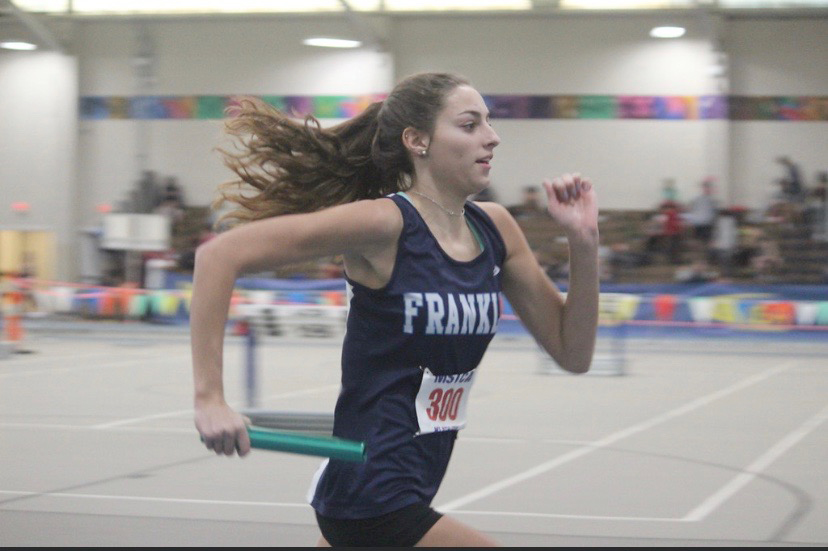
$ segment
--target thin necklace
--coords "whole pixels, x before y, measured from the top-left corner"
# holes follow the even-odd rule
[[[446,208],[439,203],[435,200],[427,195],[426,195],[415,190],[410,190],[415,194],[427,199],[436,205],[442,210],[451,216],[463,216],[465,213],[465,208],[462,208],[459,213]]]

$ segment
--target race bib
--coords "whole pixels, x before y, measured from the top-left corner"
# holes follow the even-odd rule
[[[415,406],[418,420],[419,430],[418,435],[442,431],[462,429],[466,423],[466,408],[470,391],[473,383],[476,370],[460,374],[448,375],[435,375],[425,368],[420,388],[416,398]]]

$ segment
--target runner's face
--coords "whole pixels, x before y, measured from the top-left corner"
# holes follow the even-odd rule
[[[488,187],[490,180],[489,176],[494,148],[500,143],[500,139],[489,122],[489,111],[481,95],[472,87],[463,85],[458,87],[446,97],[444,109],[438,115],[428,148],[429,169],[435,180],[443,185],[456,187],[466,196],[477,193]]]

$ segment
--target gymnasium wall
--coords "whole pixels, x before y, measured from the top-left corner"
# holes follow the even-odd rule
[[[822,121],[731,121],[730,126],[730,149],[731,181],[737,197],[746,205],[757,205],[757,200],[776,190],[772,180],[782,174],[774,160],[779,154],[788,155],[801,164],[804,177],[812,183],[816,172],[828,170],[828,55],[828,19],[794,19],[784,20],[740,20],[729,22],[726,27],[725,45],[729,55],[731,94],[755,97],[770,96],[818,96],[822,98]]]
[[[651,25],[668,21],[657,15],[589,16],[461,15],[370,18],[366,22],[386,42],[387,50],[326,50],[302,46],[301,39],[315,33],[357,37],[360,32],[342,16],[189,18],[154,20],[80,20],[61,32],[67,43],[66,54],[0,52],[0,192],[3,198],[22,197],[33,206],[25,216],[25,224],[54,228],[60,236],[59,278],[75,278],[79,230],[100,224],[99,205],[125,201],[145,168],[177,179],[189,204],[208,205],[218,184],[230,176],[213,148],[223,143],[220,118],[79,118],[78,98],[101,97],[228,95],[237,94],[358,97],[386,93],[398,78],[420,70],[454,70],[467,75],[484,95],[675,96],[694,98],[732,94],[748,96],[828,96],[828,19],[720,19],[696,14],[668,20],[688,27],[682,39],[656,41],[646,35]],[[781,171],[772,159],[786,153],[801,163],[806,178],[828,167],[828,121],[788,121],[705,119],[546,118],[502,118],[494,121],[503,142],[497,150],[492,172],[494,191],[503,203],[517,201],[522,187],[563,171],[581,171],[593,177],[601,189],[602,208],[649,208],[657,202],[664,179],[675,179],[682,200],[694,196],[703,177],[716,176],[724,200],[749,206],[762,205]],[[140,35],[150,42],[153,80],[139,79]],[[0,228],[21,224],[21,215],[1,205]]]
[[[14,246],[0,247],[0,271],[6,271],[9,265],[20,261],[16,251],[25,241],[40,240],[43,235],[50,234],[48,250],[55,251],[50,259],[38,259],[42,272],[53,276],[60,268],[71,264],[76,191],[78,116],[77,60],[73,57],[54,53],[0,52],[0,232],[20,231],[20,239],[13,239],[8,232],[3,242]]]
[[[469,76],[480,90],[488,94],[615,95],[679,95],[696,96],[714,93],[714,81],[706,75],[711,53],[704,28],[695,19],[681,20],[690,31],[681,41],[656,41],[647,36],[655,18],[595,17],[526,18],[427,17],[402,21],[396,34],[397,71],[402,74],[434,68],[458,71]],[[494,121],[503,142],[496,152],[492,174],[499,199],[507,203],[519,200],[520,188],[561,172],[580,171],[591,176],[601,188],[600,205],[609,208],[648,208],[658,201],[663,178],[673,178],[689,195],[705,173],[721,173],[725,168],[711,165],[704,153],[707,139],[715,121],[684,120],[680,121],[560,119]]]

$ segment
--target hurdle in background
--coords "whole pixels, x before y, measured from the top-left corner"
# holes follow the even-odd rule
[[[600,375],[627,375],[629,367],[627,349],[631,338],[656,338],[685,337],[714,338],[737,337],[745,339],[790,338],[820,340],[828,336],[828,301],[823,299],[811,300],[796,300],[776,297],[769,293],[733,293],[704,296],[683,296],[672,294],[645,295],[602,292],[600,296],[598,339],[592,365],[587,374]],[[548,374],[567,373],[556,365],[546,353],[539,349],[538,354],[539,372]]]
[[[301,304],[280,304],[266,298],[253,302],[238,304],[234,307],[235,333],[244,337],[246,407],[252,411],[259,407],[259,372],[257,358],[259,345],[263,339],[273,338],[282,339],[328,339],[341,338],[345,333],[346,307],[341,305]]]

